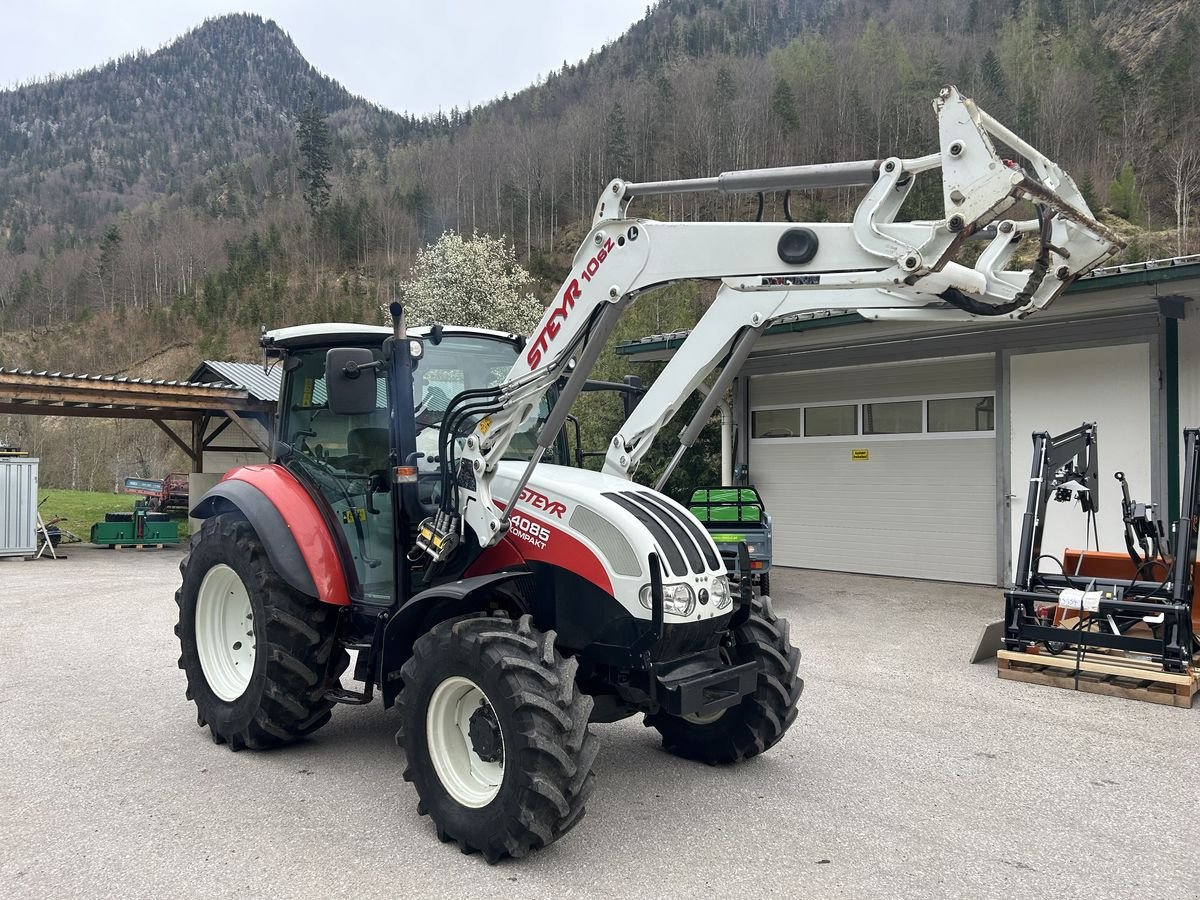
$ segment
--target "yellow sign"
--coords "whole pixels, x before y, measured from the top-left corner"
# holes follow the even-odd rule
[[[483,418],[479,423],[478,427],[481,433],[485,435],[489,432],[492,422],[491,416]]]
[[[851,450],[851,459],[857,461],[864,461],[869,460],[869,449],[863,448],[857,448]]]

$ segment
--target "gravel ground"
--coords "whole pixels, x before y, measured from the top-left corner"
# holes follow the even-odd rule
[[[585,819],[566,839],[529,858],[493,866],[436,841],[430,821],[417,815],[415,793],[401,780],[402,752],[394,747],[395,710],[338,708],[331,724],[302,745],[267,753],[232,753],[196,727],[172,632],[179,551],[120,552],[72,548],[67,561],[0,563],[0,897],[171,897],[580,896],[911,896],[1200,897],[1200,853],[1196,837],[1199,713],[997,680],[993,665],[966,665],[982,625],[1000,614],[999,590],[794,570],[773,574],[777,610],[791,619],[807,684],[797,724],[774,750],[737,768],[711,768],[674,759],[636,719],[602,727],[597,786]]]

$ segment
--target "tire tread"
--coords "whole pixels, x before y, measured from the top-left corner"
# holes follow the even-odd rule
[[[440,840],[457,840],[464,852],[480,851],[491,864],[505,857],[520,857],[545,846],[567,833],[582,817],[596,777],[591,769],[599,751],[599,740],[587,724],[593,700],[580,692],[575,682],[576,660],[563,658],[556,649],[554,631],[538,632],[528,614],[514,620],[498,616],[469,618],[436,625],[416,642],[412,656],[401,669],[405,687],[399,698],[408,761],[403,778],[416,784],[419,796],[418,812],[432,817]],[[492,832],[466,831],[438,818],[439,804],[447,802],[435,777],[429,785],[413,760],[420,748],[412,742],[425,740],[423,728],[411,728],[426,715],[412,706],[431,660],[456,653],[455,644],[470,648],[482,667],[498,671],[511,712],[516,747],[508,750],[506,766],[515,766],[516,788],[503,792],[496,802],[507,803],[502,816],[490,816]]]
[[[198,708],[198,722],[209,727],[215,743],[226,743],[233,749],[267,749],[288,744],[307,736],[330,720],[333,703],[325,699],[325,681],[338,678],[349,664],[349,655],[336,644],[337,611],[334,607],[296,592],[273,570],[262,543],[248,521],[236,514],[224,513],[205,520],[202,528],[189,540],[189,553],[179,566],[184,583],[176,593],[182,623],[185,605],[184,590],[197,548],[214,541],[225,558],[248,560],[254,572],[246,588],[257,595],[265,612],[265,641],[258,637],[266,662],[261,702],[244,726],[221,734],[217,716]],[[186,671],[193,670],[203,680],[198,660],[190,667],[185,659],[190,650],[185,643],[179,666]],[[192,700],[211,692],[197,690],[190,672],[186,696]]]

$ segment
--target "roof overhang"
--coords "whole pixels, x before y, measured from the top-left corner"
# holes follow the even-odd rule
[[[129,378],[111,375],[90,375],[0,368],[0,414],[149,420],[153,422],[195,462],[210,439],[201,437],[208,423],[219,416],[228,420],[213,433],[213,438],[232,422],[260,450],[269,455],[270,451],[265,425],[274,409],[274,403],[253,397],[244,389],[230,386],[176,381]],[[166,422],[185,421],[193,423],[193,443],[184,442]]]

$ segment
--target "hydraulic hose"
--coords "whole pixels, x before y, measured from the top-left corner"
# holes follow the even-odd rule
[[[1051,235],[1051,216],[1042,204],[1038,204],[1036,208],[1039,222],[1039,253],[1033,264],[1029,278],[1024,287],[1013,300],[1002,304],[988,304],[952,287],[936,295],[954,306],[974,315],[985,316],[995,316],[1008,314],[1026,305],[1044,281],[1050,265]]]

